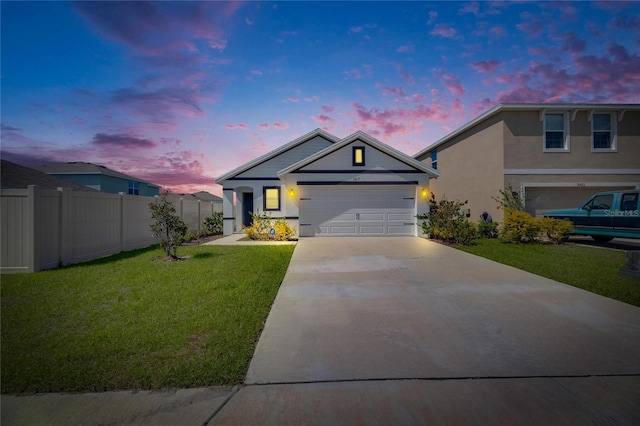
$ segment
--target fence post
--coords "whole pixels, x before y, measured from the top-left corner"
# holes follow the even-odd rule
[[[35,216],[36,208],[37,185],[28,185],[27,190],[26,226],[26,238],[25,243],[27,247],[28,258],[26,264],[27,268],[27,272],[37,272],[39,269],[39,253],[36,247],[36,214]]]
[[[198,199],[197,202],[197,209],[198,213],[197,220],[198,220],[197,231],[200,232],[201,230],[201,200]]]
[[[58,187],[57,190],[61,193],[60,200],[59,247],[59,263],[64,265],[73,262],[73,239],[71,221],[71,217],[73,197],[72,189],[68,188]]]
[[[124,192],[119,192],[118,195],[119,195],[120,205],[119,212],[120,218],[119,222],[120,226],[120,251],[124,251],[125,249],[125,217],[124,219],[125,214],[124,201],[125,203],[124,196]]]

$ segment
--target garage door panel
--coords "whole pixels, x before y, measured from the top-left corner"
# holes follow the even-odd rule
[[[300,236],[361,235],[413,235],[415,230],[414,203],[415,186],[381,186],[373,185],[371,186],[345,186],[341,187],[329,186],[301,187],[300,214],[301,225]]]

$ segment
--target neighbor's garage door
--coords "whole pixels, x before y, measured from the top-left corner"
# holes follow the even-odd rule
[[[536,216],[541,217],[544,212],[550,210],[572,208],[578,208],[594,194],[600,192],[614,190],[631,189],[632,187],[619,186],[621,187],[549,187],[544,188],[528,187],[525,190],[525,210],[531,214]]]
[[[414,235],[415,225],[416,220],[414,211],[415,201],[415,185],[385,186],[372,185],[342,186],[301,186],[300,211],[300,236],[360,236]]]

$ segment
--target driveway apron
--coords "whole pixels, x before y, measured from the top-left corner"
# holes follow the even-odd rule
[[[473,423],[494,422],[497,416],[508,422],[526,423],[555,422],[560,416],[569,423],[592,422],[632,424],[640,419],[640,309],[420,238],[402,237],[394,238],[307,238],[299,241],[252,360],[244,387],[214,420],[286,423],[285,407],[298,413],[294,420],[308,421],[305,412],[319,414],[312,423],[351,423],[341,416],[341,408],[363,423],[389,423],[417,423],[425,421]],[[533,415],[546,406],[544,414]],[[460,417],[462,409],[470,418]],[[295,408],[289,404],[294,394]]]

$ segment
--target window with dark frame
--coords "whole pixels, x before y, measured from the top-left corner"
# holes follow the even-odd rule
[[[280,211],[280,187],[263,187],[263,207],[264,211]]]
[[[437,150],[435,150],[431,152],[431,166],[432,168],[437,170]]]
[[[353,166],[364,166],[365,164],[365,148],[361,146],[359,147],[353,147],[353,152],[352,150],[353,156]]]

